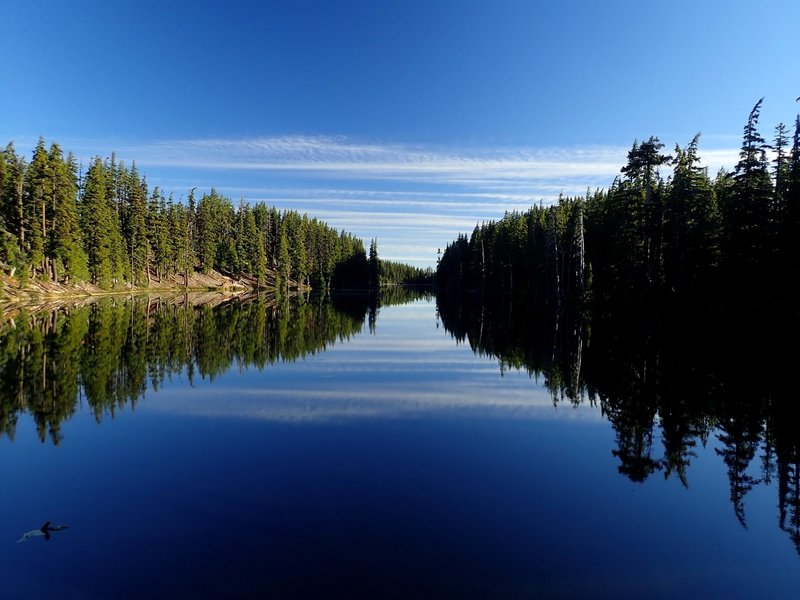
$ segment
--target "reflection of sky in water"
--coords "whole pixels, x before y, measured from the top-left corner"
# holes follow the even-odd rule
[[[689,489],[658,472],[640,485],[619,474],[614,431],[594,407],[553,406],[548,392],[524,373],[510,372],[501,377],[496,359],[474,356],[468,345],[457,346],[442,329],[436,330],[433,305],[420,303],[381,310],[375,337],[367,332],[297,362],[233,371],[189,389],[184,375],[98,425],[85,407],[64,424],[61,446],[39,443],[30,417],[22,415],[15,440],[0,439],[0,573],[2,598],[299,597],[456,597],[460,598],[577,597],[595,598],[796,597],[800,579],[797,555],[787,536],[778,529],[775,484],[755,487],[745,500],[749,529],[741,528],[732,511],[724,463],[714,452],[716,438],[698,447],[688,471]],[[16,544],[21,534],[49,520],[70,525],[57,538]],[[663,450],[655,439],[654,458]]]
[[[587,406],[576,408],[564,403],[555,408],[549,392],[523,372],[511,371],[500,377],[496,358],[475,356],[467,344],[457,345],[443,328],[435,329],[435,307],[430,301],[382,309],[375,334],[370,336],[365,325],[362,334],[297,362],[273,364],[261,371],[255,368],[235,369],[210,383],[197,379],[194,389],[167,383],[155,400],[141,404],[145,409],[187,414],[295,421],[429,414],[444,411],[457,411],[484,416],[517,416],[523,418],[600,418],[599,411]]]

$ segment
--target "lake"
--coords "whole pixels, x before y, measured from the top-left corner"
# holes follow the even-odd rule
[[[632,411],[590,381],[583,399],[561,398],[551,377],[494,355],[447,323],[433,298],[383,305],[353,296],[330,302],[210,302],[194,305],[178,298],[119,300],[45,310],[16,310],[5,315],[0,328],[0,432],[0,576],[3,598],[408,597],[509,598],[542,597],[796,597],[799,585],[797,470],[769,435],[751,437],[744,451],[730,420],[691,416],[681,420],[660,404],[644,437],[624,429]],[[69,528],[16,543],[24,533],[48,522]],[[674,448],[672,430],[684,426],[684,446]],[[693,385],[694,375],[669,386]],[[628,458],[637,447],[637,471]]]

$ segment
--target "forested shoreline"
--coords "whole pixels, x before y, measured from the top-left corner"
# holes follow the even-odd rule
[[[372,240],[368,257],[363,241],[348,232],[338,231],[319,220],[291,210],[281,211],[264,203],[233,202],[213,189],[198,196],[192,187],[185,201],[177,201],[157,187],[150,190],[144,175],[140,174],[134,162],[129,168],[113,155],[108,159],[94,158],[85,173],[72,154],[65,155],[57,142],[48,147],[41,137],[28,163],[10,142],[0,155],[0,265],[4,274],[22,288],[32,280],[52,282],[70,286],[86,282],[103,290],[173,286],[177,280],[187,287],[193,274],[217,272],[235,280],[245,280],[252,288],[297,289],[373,288],[379,285],[380,268],[376,240]]]
[[[739,522],[746,527],[745,502],[751,489],[777,481],[779,523],[800,553],[800,417],[795,384],[800,358],[795,340],[800,331],[800,305],[793,291],[798,272],[800,233],[800,116],[791,139],[784,124],[776,126],[771,144],[757,131],[761,100],[747,118],[738,162],[732,172],[722,171],[713,178],[699,165],[697,136],[670,156],[656,137],[634,144],[619,177],[609,187],[578,198],[563,198],[551,207],[536,206],[524,213],[508,213],[499,221],[477,225],[470,236],[461,235],[443,251],[437,267],[437,309],[446,330],[459,342],[467,342],[477,354],[496,356],[501,370],[524,369],[548,388],[555,403],[595,404],[614,429],[619,473],[638,483],[655,475],[676,476],[688,488],[688,470],[698,447],[716,438],[716,452],[727,469],[732,507]],[[672,169],[664,178],[659,169]]]
[[[634,144],[620,173],[607,190],[588,191],[585,197],[562,197],[555,206],[535,206],[524,213],[507,213],[502,220],[477,225],[470,236],[461,235],[448,246],[438,260],[436,279],[440,291],[450,295],[472,291],[488,294],[524,294],[536,305],[552,311],[579,310],[598,318],[609,313],[647,313],[650,319],[663,311],[702,316],[744,306],[770,307],[787,300],[798,271],[798,245],[800,241],[800,116],[796,118],[793,137],[782,123],[775,127],[773,141],[768,144],[758,130],[761,101],[757,102],[747,119],[737,165],[732,172],[720,171],[713,179],[698,161],[699,134],[683,148],[677,146],[671,156],[663,152],[664,145],[656,137]],[[659,169],[672,168],[671,176],[664,178]]]

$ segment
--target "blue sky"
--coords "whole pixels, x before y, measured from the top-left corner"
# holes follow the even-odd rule
[[[511,210],[611,183],[633,141],[657,134],[670,148],[702,131],[701,152],[712,170],[733,163],[746,116],[755,102],[764,95],[761,131],[768,139],[778,121],[791,125],[800,106],[800,64],[797,40],[800,6],[796,0],[647,2],[462,0],[235,2],[0,2],[0,143],[12,140],[27,153],[40,135],[85,159],[114,152],[128,163],[134,159],[152,187],[157,184],[180,199],[190,187],[217,188],[234,200],[262,201],[311,214],[365,238],[378,237],[381,256],[431,266],[437,251],[458,233]]]

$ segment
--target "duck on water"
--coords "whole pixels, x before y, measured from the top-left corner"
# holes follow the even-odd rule
[[[41,528],[32,530],[24,533],[17,543],[21,543],[26,542],[33,537],[43,536],[47,542],[50,540],[51,534],[53,532],[61,531],[68,528],[66,525],[60,525],[52,526],[48,520]]]

